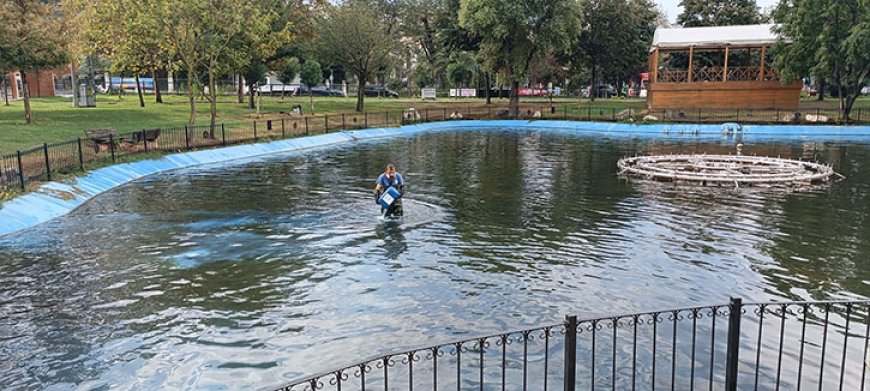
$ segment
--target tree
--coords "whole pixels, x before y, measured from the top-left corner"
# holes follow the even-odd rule
[[[318,21],[315,26],[315,30],[319,43],[318,47],[321,54],[328,62],[342,66],[346,70],[354,73],[358,80],[356,111],[364,111],[365,83],[376,69],[387,61],[388,56],[394,45],[394,40],[388,33],[382,20],[368,7],[364,4],[353,1],[342,5],[329,8],[326,16]]]
[[[301,66],[299,60],[295,57],[291,57],[287,59],[285,64],[281,72],[278,77],[282,84],[287,85],[291,84],[295,79],[297,74],[299,74],[301,70]],[[284,97],[284,91],[286,91],[286,88],[282,88],[282,100]]]
[[[679,5],[683,7],[683,11],[678,17],[676,23],[684,27],[742,25],[759,24],[762,20],[762,16],[755,0],[681,0]]]
[[[300,75],[301,82],[308,87],[312,114],[314,113],[313,92],[312,88],[316,86],[323,80],[323,76],[320,64],[314,60],[307,60],[303,66]]]
[[[264,82],[268,71],[264,63],[254,60],[243,69],[243,73],[244,79],[248,88],[249,96],[249,109],[255,109],[255,100],[254,102],[255,95],[259,88],[260,83]]]
[[[848,121],[853,105],[866,81],[870,67],[870,3],[865,0],[796,0],[787,2],[780,2],[773,13],[774,20],[780,24],[774,29],[780,37],[772,49],[773,65],[779,72],[783,83],[789,83],[808,75],[824,80],[836,88],[842,117]]]
[[[567,50],[573,40],[575,31],[579,30],[581,18],[577,2],[573,0],[531,0],[520,2],[509,0],[462,0],[459,15],[460,25],[481,40],[479,55],[485,69],[502,71],[511,85],[510,116],[517,117],[519,110],[519,85],[526,77],[530,66],[536,59],[550,50],[561,51]]]
[[[214,137],[217,113],[217,79],[251,63],[250,50],[274,50],[272,44],[279,39],[274,36],[270,26],[277,14],[264,11],[255,0],[149,0],[154,2],[156,16],[162,27],[167,32],[166,39],[172,46],[186,69],[191,88],[188,96],[191,110],[189,124],[195,124],[196,107],[195,103],[194,86],[203,86],[203,75],[207,84],[207,98],[210,104],[210,128],[209,137]]]
[[[455,52],[450,56],[450,61],[446,69],[446,74],[447,78],[453,87],[460,89],[473,78],[477,66],[471,54],[464,52]],[[457,93],[457,97],[461,96]]]
[[[61,65],[67,61],[68,56],[66,43],[63,38],[66,28],[61,7],[57,3],[37,0],[7,0],[0,4],[0,54],[0,68],[17,70],[21,72],[22,90],[25,112],[25,123],[33,124],[33,116],[30,103],[30,95],[27,83],[27,73]]]

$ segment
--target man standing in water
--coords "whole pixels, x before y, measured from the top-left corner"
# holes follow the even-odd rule
[[[395,165],[393,164],[388,164],[384,173],[380,175],[376,181],[375,194],[375,200],[377,204],[380,199],[382,193],[391,187],[395,188],[400,194],[404,195],[404,180],[400,173],[396,172]],[[398,198],[384,214],[383,206],[381,212],[386,216],[403,216],[402,198]]]

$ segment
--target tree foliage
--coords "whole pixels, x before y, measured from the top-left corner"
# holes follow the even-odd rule
[[[353,72],[358,80],[358,87],[356,111],[364,111],[364,89],[366,81],[378,68],[386,62],[391,51],[394,47],[395,40],[387,31],[387,27],[382,17],[365,4],[353,1],[342,5],[330,7],[325,16],[318,21],[315,26],[315,32],[318,39],[318,50],[322,57],[331,63],[340,65],[346,70]]]
[[[744,25],[757,24],[762,22],[762,18],[759,9],[755,0],[680,0],[680,6],[684,7],[682,12],[677,18],[676,23],[684,27],[720,26],[735,25]]]
[[[309,91],[310,102],[312,113],[314,113],[314,109],[313,92],[312,88],[318,85],[323,79],[323,73],[320,64],[314,60],[308,60],[302,67],[300,75],[301,82],[308,87]]]
[[[586,67],[590,77],[589,85],[596,85],[602,79],[607,80],[622,81],[636,75],[646,66],[648,49],[662,14],[651,0],[586,0],[582,7],[584,24],[578,37],[578,42],[569,60],[577,67]],[[594,99],[594,94],[590,96]]]
[[[460,25],[480,40],[479,54],[484,69],[494,72],[502,72],[511,84],[510,115],[517,116],[519,108],[519,85],[528,75],[529,67],[536,59],[550,51],[563,51],[569,48],[575,37],[574,31],[579,30],[582,17],[577,2],[573,0],[531,0],[519,2],[510,0],[462,0],[459,15]]]
[[[862,88],[867,82],[867,77],[870,72],[870,1],[862,0],[794,0],[780,2],[772,14],[778,26],[775,30],[780,38],[773,48],[773,65],[780,73],[783,83],[789,83],[804,76],[811,75],[825,80],[834,85],[838,93],[840,109],[844,118],[849,118],[851,109]]]
[[[68,27],[64,21],[64,15],[59,3],[52,1],[28,0],[7,0],[0,4],[0,69],[21,70],[26,124],[32,124],[33,118],[30,103],[29,89],[27,83],[26,72],[31,72],[64,64],[68,58],[68,47],[65,37]]]

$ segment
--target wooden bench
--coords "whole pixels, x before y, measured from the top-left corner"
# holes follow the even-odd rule
[[[94,144],[95,153],[107,151],[111,148],[110,144],[117,140],[117,130],[113,128],[102,128],[100,129],[92,129],[84,131],[87,138],[89,138]]]
[[[122,150],[128,150],[135,149],[138,145],[142,145],[144,150],[154,150],[158,148],[157,139],[161,133],[161,129],[157,128],[153,129],[146,129],[128,134],[133,138],[129,138],[122,136],[119,140]]]

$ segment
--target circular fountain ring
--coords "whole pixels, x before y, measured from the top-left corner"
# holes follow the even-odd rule
[[[834,176],[840,176],[828,165],[788,159],[754,156],[728,155],[660,155],[658,156],[642,156],[625,158],[618,160],[619,174],[659,181],[688,183],[697,185],[754,186],[804,186],[829,181]]]

